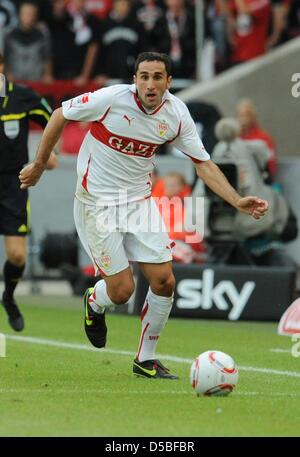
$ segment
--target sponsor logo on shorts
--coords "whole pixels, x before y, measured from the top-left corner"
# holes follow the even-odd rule
[[[105,268],[109,268],[111,261],[111,257],[108,255],[102,255],[100,258],[100,262],[103,267]]]
[[[18,232],[21,233],[26,233],[27,231],[27,226],[24,224],[23,224],[18,228]]]

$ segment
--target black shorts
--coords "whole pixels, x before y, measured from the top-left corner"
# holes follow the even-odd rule
[[[0,235],[17,236],[26,236],[29,230],[29,215],[30,209],[27,189],[23,190],[20,189],[19,172],[16,173],[0,174]]]

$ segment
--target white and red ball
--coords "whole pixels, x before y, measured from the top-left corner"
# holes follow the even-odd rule
[[[198,395],[225,396],[232,392],[232,390],[236,387],[238,380],[238,369],[232,357],[227,354],[220,351],[210,350],[199,355],[194,361],[190,370],[190,381],[192,386]]]

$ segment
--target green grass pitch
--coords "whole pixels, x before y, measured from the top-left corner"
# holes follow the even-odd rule
[[[139,317],[108,314],[107,319],[109,331],[107,349],[93,351],[84,333],[81,299],[70,297],[35,297],[18,298],[26,319],[26,330],[21,334],[15,334],[8,326],[4,312],[0,309],[0,331],[7,335],[7,357],[0,360],[0,436],[104,436],[108,437],[153,436],[201,437],[206,436],[299,436],[300,410],[300,358],[292,357],[291,352],[292,343],[290,338],[277,336],[275,323],[232,322],[183,319],[170,319],[159,343],[158,351],[163,362],[181,377],[179,381],[156,380],[136,378],[132,375],[132,359],[138,344],[140,329]],[[209,348],[228,352],[235,360],[240,369],[239,383],[235,391],[226,398],[197,397],[189,384],[190,360]],[[284,351],[274,352],[278,348]]]

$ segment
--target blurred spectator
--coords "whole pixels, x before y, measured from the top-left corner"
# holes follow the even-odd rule
[[[270,0],[229,0],[228,7],[228,17],[229,37],[232,48],[231,57],[231,61],[235,64],[244,62],[259,56],[265,53],[267,48],[267,42],[271,16],[271,9]]]
[[[3,45],[4,35],[8,33],[10,31],[17,26],[18,22],[18,19],[16,9],[14,3],[10,0],[0,0],[0,52],[3,52]]]
[[[54,0],[32,0],[36,5],[39,11],[38,18],[39,21],[47,23],[47,21],[51,14],[52,6],[52,1]],[[13,0],[13,2],[16,6],[19,12],[20,7],[24,2],[24,0]]]
[[[4,51],[7,67],[7,73],[9,78],[13,80],[30,80],[34,81],[41,80],[46,83],[52,82],[52,71],[50,47],[50,41],[49,36],[38,28],[38,8],[35,3],[28,0],[23,2],[20,7],[19,14],[19,26],[12,30],[5,38]]]
[[[265,143],[259,140],[243,140],[238,137],[240,129],[237,121],[233,119],[228,119],[224,118],[217,123],[216,128],[216,134],[219,140],[213,151],[212,158],[219,165],[229,163],[234,164],[237,168],[237,189],[241,196],[258,194],[269,202],[269,209],[263,218],[258,221],[252,218],[248,218],[245,214],[236,212],[232,225],[232,235],[238,239],[247,239],[259,236],[264,236],[270,239],[280,239],[281,235],[284,231],[288,222],[289,213],[289,209],[287,204],[281,195],[271,186],[265,184],[263,178],[263,171],[269,156],[269,151]]]
[[[86,10],[85,5],[85,0],[72,0],[69,11],[73,19],[73,23],[72,28],[75,35],[75,53],[73,57],[73,71],[76,84],[81,85],[85,85],[91,77],[94,67],[97,55],[100,29],[100,24],[97,18]]]
[[[271,0],[272,7],[272,11],[271,32],[267,44],[267,48],[270,49],[280,44],[284,41],[284,31],[286,27],[287,20],[287,16],[290,6],[290,0]]]
[[[277,158],[275,149],[275,145],[273,140],[269,133],[262,129],[258,121],[256,112],[254,104],[250,99],[244,99],[239,101],[236,108],[237,112],[237,116],[241,131],[240,132],[240,138],[247,140],[262,140],[267,146],[270,152],[270,156],[267,163],[267,169],[271,178],[274,178],[276,172],[277,166]]]
[[[183,0],[165,0],[165,4],[167,8],[162,18],[158,19],[151,33],[151,45],[155,51],[163,52],[169,55],[172,61],[172,74],[174,78],[191,78],[195,76],[196,49],[195,42],[195,19],[194,8],[188,8]]]
[[[78,75],[76,58],[75,60],[74,55],[76,54],[75,35],[73,28],[73,19],[66,9],[67,0],[53,0],[53,4],[51,16],[49,17],[47,22],[49,26],[53,56],[53,74],[55,79],[70,79]]]
[[[159,178],[155,179],[155,184],[152,179],[153,184],[152,197],[156,197],[159,198],[163,196],[170,197],[171,193],[183,199],[185,197],[191,195],[192,188],[186,183],[184,178],[180,173],[172,172],[163,178]]]
[[[157,0],[138,0],[135,6],[136,16],[139,21],[143,24],[144,29],[148,32],[152,30],[157,20],[162,16],[164,11],[161,3]]]
[[[112,0],[86,0],[85,3],[85,7],[88,12],[96,16],[100,19],[105,19],[108,15],[111,10],[112,6]]]
[[[77,155],[78,153],[84,138],[86,134],[90,128],[90,123],[86,122],[69,122],[65,127],[63,132],[61,136],[59,147],[60,152],[66,154]]]
[[[208,80],[216,73],[218,73],[226,69],[229,65],[229,55],[230,53],[227,30],[227,22],[226,18],[227,14],[227,9],[226,0],[204,0],[204,14],[205,28],[204,26],[205,36],[202,57],[202,72],[201,76],[203,81]],[[209,52],[212,46],[213,52]]]
[[[284,40],[288,40],[300,36],[300,0],[291,0],[290,2],[290,6],[286,5],[285,4],[286,20],[286,26],[284,34]]]
[[[204,253],[206,249],[201,237],[197,232],[187,230],[186,217],[186,211],[184,198],[191,195],[191,188],[186,182],[184,176],[176,172],[170,172],[165,177],[158,180],[151,194],[155,199],[162,216],[171,240],[176,241],[173,248],[173,259],[178,262],[185,263],[198,262],[202,262],[204,258]]]
[[[131,81],[134,73],[134,61],[139,53],[148,49],[148,44],[145,32],[142,25],[137,20],[132,9],[132,4],[131,0],[113,0],[113,8],[106,20],[102,21],[102,26],[103,30],[101,38],[100,51],[100,55],[97,62],[96,71],[98,81],[102,82],[101,78],[105,77],[112,78],[119,78],[125,81]]]

